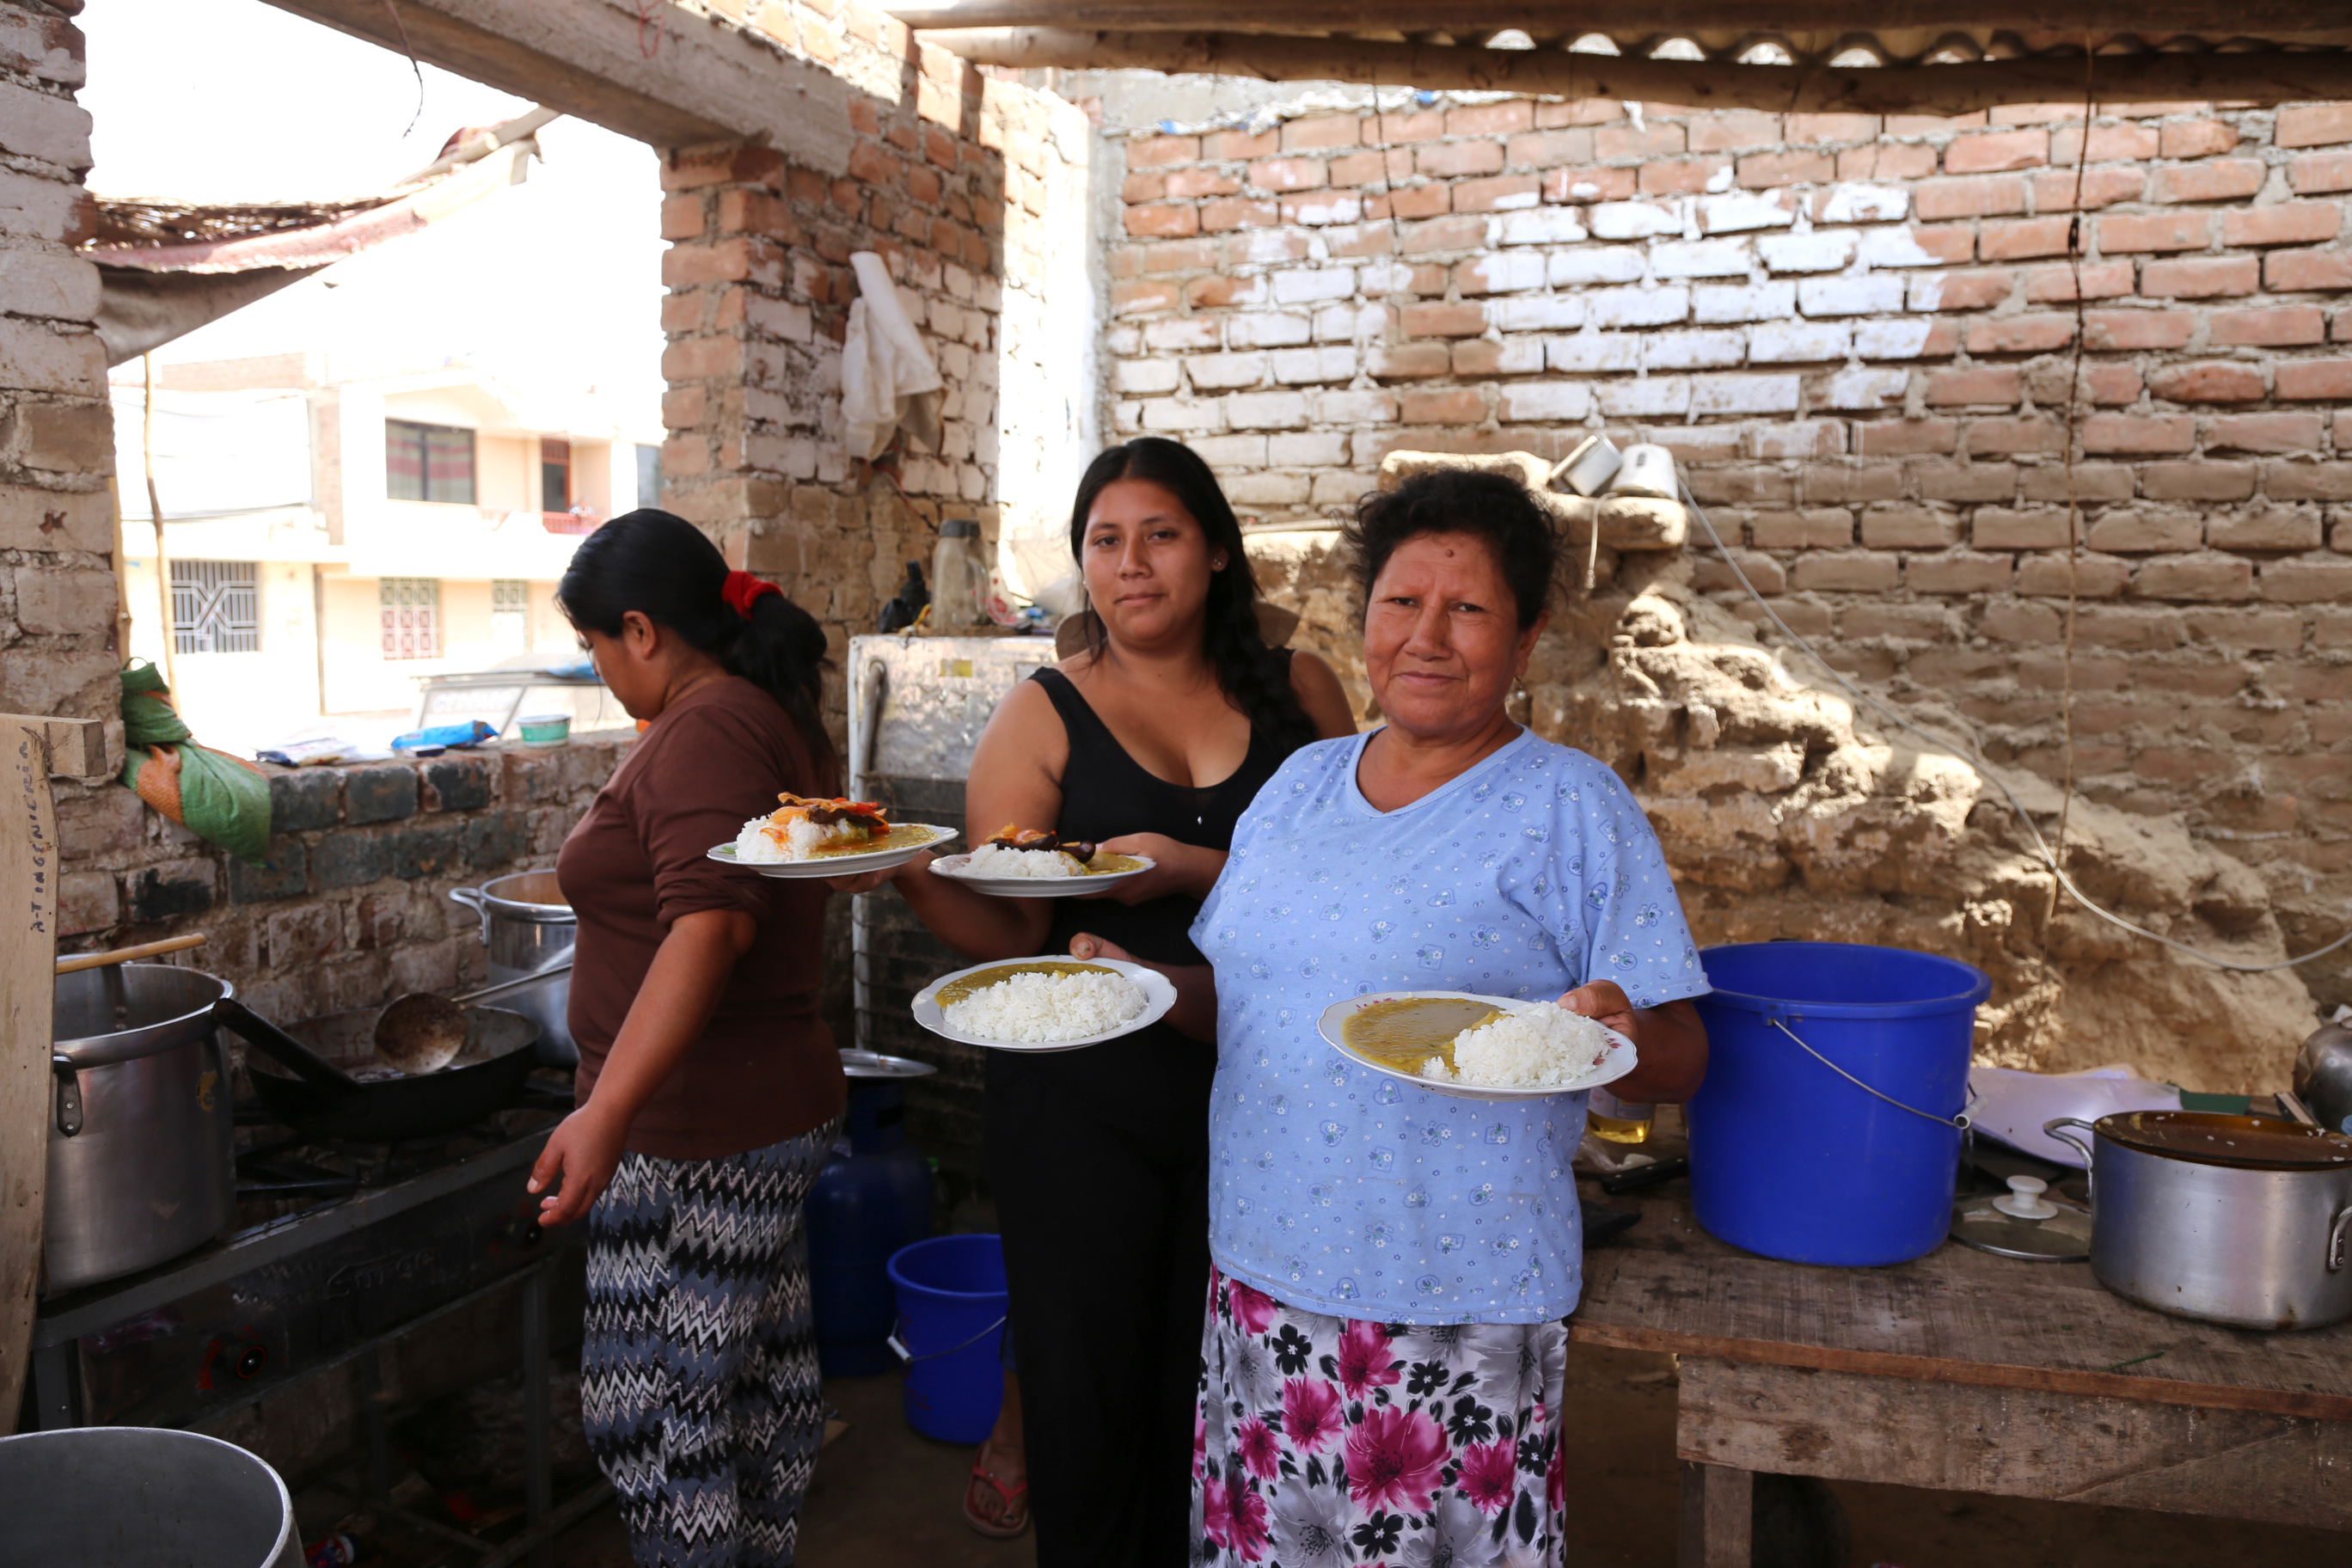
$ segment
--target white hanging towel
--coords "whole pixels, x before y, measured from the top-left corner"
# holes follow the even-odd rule
[[[904,426],[911,439],[931,451],[939,448],[943,384],[931,355],[907,312],[880,255],[864,250],[850,256],[862,296],[852,303],[844,350],[842,382],[846,441],[851,456],[871,461],[887,447],[896,431]]]

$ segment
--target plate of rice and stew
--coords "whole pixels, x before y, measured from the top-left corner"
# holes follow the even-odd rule
[[[1099,894],[1151,868],[1157,863],[1148,858],[1115,854],[1088,842],[1064,838],[1051,830],[1026,829],[1009,825],[968,854],[943,857],[931,863],[932,873],[958,880],[988,896],[1027,899],[1080,897]]]
[[[1410,991],[1369,994],[1333,1004],[1318,1019],[1318,1033],[1343,1055],[1373,1070],[1451,1097],[1484,1100],[1520,1100],[1584,1091],[1622,1079],[1638,1065],[1633,1040],[1549,999],[1532,1002],[1451,991]]]
[[[897,867],[927,849],[950,842],[957,830],[928,824],[891,824],[884,808],[875,803],[807,798],[786,793],[777,812],[746,822],[735,841],[707,850],[707,858],[781,879],[847,877]]]
[[[910,1007],[916,1023],[942,1037],[985,1048],[1029,1052],[1062,1051],[1094,1045],[1136,1032],[1164,1017],[1177,999],[1172,983],[1156,970],[1126,961],[1037,958],[982,964],[943,976],[917,994]]]

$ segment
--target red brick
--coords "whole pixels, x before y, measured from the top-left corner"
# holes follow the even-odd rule
[[[2146,174],[2137,168],[2107,167],[2088,169],[2078,181],[2074,170],[2050,171],[2032,176],[2036,212],[2074,212],[2079,185],[2082,210],[2091,211],[2120,202],[2141,200],[2147,185]]]
[[[1739,184],[1752,188],[1767,188],[1801,183],[1826,184],[1836,180],[1834,158],[1824,153],[1799,149],[1753,153],[1738,159],[1737,175]]]
[[[1843,150],[1837,154],[1838,175],[1841,180],[1876,181],[1915,180],[1935,174],[1938,159],[1935,148],[1922,144],[1866,144]]]
[[[2086,313],[2085,348],[2095,351],[2123,351],[2179,348],[2186,344],[2198,321],[2189,311],[2175,310],[2094,310]]]
[[[1387,216],[1406,219],[1435,216],[1450,211],[1450,188],[1442,182],[1391,189],[1385,198],[1375,199],[1383,210],[1375,211],[1375,205],[1367,205],[1367,216]]]
[[[2083,377],[2085,394],[2094,405],[2128,404],[2137,401],[2142,389],[2142,378],[2139,369],[2132,365],[2095,363],[2085,366]]]
[[[961,161],[961,151],[958,139],[945,131],[935,127],[925,127],[923,147],[926,160],[938,167],[947,170],[956,170]]]
[[[2223,243],[2234,246],[2263,246],[2322,242],[2335,238],[2342,227],[2342,205],[2328,202],[2297,201],[2225,213],[2223,219]]]
[[[1134,236],[1170,238],[1185,237],[1201,231],[1202,216],[1201,209],[1190,205],[1130,205],[1125,213],[1125,226],[1128,233]]]
[[[1267,280],[1262,276],[1244,279],[1223,274],[1192,279],[1185,286],[1184,297],[1194,308],[1210,309],[1263,305],[1266,301]]]
[[[1361,139],[1362,121],[1354,117],[1342,115],[1322,115],[1294,120],[1286,123],[1280,132],[1283,151],[1322,150],[1358,146]]]
[[[1929,273],[1923,276],[1922,284],[1936,293],[1936,309],[1953,310],[1980,310],[2006,300],[2012,289],[2015,274],[2007,268],[1989,268],[1967,271]],[[1914,303],[1918,303],[1916,289]]]
[[[2264,465],[2263,491],[2273,500],[2352,500],[2352,461],[2319,462],[2272,462]]]
[[[2274,144],[2281,147],[2314,146],[2352,142],[2352,103],[2338,102],[2284,108],[2278,110],[2273,135]]]
[[[1547,204],[1629,199],[1636,194],[1638,185],[1637,171],[1628,167],[1574,167],[1553,170],[1544,177],[1542,198]]]
[[[1464,142],[1421,146],[1415,150],[1415,168],[1420,174],[1435,178],[1493,174],[1502,171],[1505,156],[1501,143],[1491,142]]]
[[[2225,122],[2209,120],[2166,123],[2159,130],[2159,155],[2167,159],[2208,157],[2231,151],[2240,141],[2236,131]]]
[[[1406,424],[1475,425],[1485,420],[1486,410],[1483,391],[1474,387],[1451,388],[1406,390],[1400,397],[1400,419]]]
[[[2210,242],[2210,216],[2201,213],[2167,213],[2139,216],[2110,216],[2099,218],[2096,227],[2100,250],[2106,254],[2204,248]]]
[[[2212,362],[2164,366],[2149,374],[2150,391],[2157,396],[2174,402],[2250,402],[2262,400],[2265,395],[2263,379],[2258,367],[2239,362]]]
[[[2274,367],[2276,395],[2283,400],[2315,401],[2352,401],[2352,360],[2305,361],[2279,361]]]
[[[1448,374],[1451,371],[1450,354],[1443,343],[1424,342],[1372,349],[1369,355],[1368,373],[1377,380],[1417,379]]]
[[[1138,171],[1126,175],[1120,186],[1121,202],[1133,205],[1157,201],[1169,195],[1169,176],[1164,173],[1154,171]],[[1179,192],[1180,195],[1196,195],[1199,192]]]
[[[1413,255],[1478,248],[1484,247],[1487,227],[1486,220],[1474,215],[1436,218],[1415,226],[1404,231],[1402,243],[1402,254]]]
[[[2319,447],[2325,418],[2316,413],[2276,413],[2220,416],[2206,422],[2206,449],[2269,452],[2314,451]]]
[[[1512,100],[1495,103],[1453,109],[1445,115],[1445,134],[1455,137],[1483,137],[1507,135],[1531,130],[1533,123],[1532,105],[1526,100]]]
[[[1426,302],[1405,306],[1399,311],[1400,326],[1409,337],[1464,337],[1479,335],[1486,330],[1486,321],[1484,307],[1470,303]]]
[[[2046,217],[2007,223],[1985,224],[1979,244],[1980,257],[1987,261],[2062,255],[2065,253],[2071,219],[2063,217]]]
[[[2119,162],[2143,163],[2158,156],[2159,134],[2155,128],[2127,123],[2092,126],[2089,134],[2088,162],[2095,163]],[[2084,133],[2080,123],[2061,127],[2053,132],[2051,160],[2055,164],[2074,165],[2081,152]],[[2068,118],[2079,118],[2077,109]]]
[[[2088,300],[2129,295],[2135,288],[2134,264],[2127,259],[2084,262],[2080,268],[2083,297]],[[2074,267],[2063,265],[2036,268],[2026,274],[2026,299],[2032,302],[2072,302],[2075,298]]]
[[[1689,151],[1697,152],[1722,152],[1772,147],[1785,141],[1801,145],[1832,138],[1792,132],[1783,135],[1781,117],[1768,112],[1728,109],[1692,118],[1687,132]],[[1868,122],[1874,129],[1833,139],[1854,140],[1856,135],[1872,135],[1876,121],[1869,117],[1851,116],[1847,120]],[[1799,116],[1790,122],[1815,117]]]
[[[1878,135],[1879,123],[1877,116],[1853,113],[1792,113],[1785,118],[1783,137],[1772,138],[1801,145],[1831,144],[1870,141]]]
[[[689,240],[699,237],[704,229],[702,198],[696,193],[666,196],[660,209],[660,233],[664,239],[673,241]]]
[[[1198,228],[1210,232],[1224,232],[1242,227],[1272,227],[1278,220],[1276,205],[1270,201],[1229,197],[1204,202],[1198,209]]]
[[[1140,247],[1141,270],[1146,273],[1166,273],[1206,270],[1218,265],[1218,247],[1214,241],[1196,239],[1159,243]]]
[[[2009,588],[2013,559],[2007,555],[1958,554],[1911,556],[1904,563],[1904,584],[1914,592],[1926,594],[1954,595],[1997,594]]]
[[[2186,453],[2193,448],[2195,440],[2195,419],[2189,415],[2137,416],[2116,414],[2096,414],[2082,423],[2084,449],[2092,453],[2147,454]]]
[[[2243,200],[2260,190],[2267,174],[2264,165],[2253,160],[2228,160],[2162,168],[2156,174],[2150,198],[2159,203],[2187,203]]]
[[[1721,158],[1702,159],[1655,159],[1644,162],[1638,170],[1638,187],[1643,193],[1654,195],[1691,195],[1706,191],[1728,161]]]
[[[1593,136],[1589,130],[1576,129],[1561,131],[1535,132],[1510,138],[1507,144],[1507,165],[1517,167],[1549,168],[1569,163],[1590,163],[1593,158]]]
[[[2023,213],[2028,205],[2028,182],[2022,178],[1982,177],[1924,181],[1913,189],[1915,214],[1922,220],[1934,221]]]
[[[1971,458],[2027,453],[2060,452],[2064,445],[2063,432],[2057,420],[2037,416],[1975,419],[1967,426],[1967,447]]]
[[[2234,556],[2206,555],[2156,557],[2146,562],[2135,574],[2130,591],[2136,598],[2168,600],[2226,601],[2252,596],[2252,563]]]
[[[1254,162],[1247,166],[1247,182],[1252,187],[1277,192],[1318,188],[1326,183],[1326,167],[1321,160],[1298,157],[1278,157]]]
[[[2291,186],[2301,195],[2352,190],[2352,152],[2302,154],[2292,161],[2289,174]]]
[[[1240,162],[1273,156],[1280,151],[1279,134],[1273,131],[1254,134],[1234,131],[1215,132],[1202,140],[1203,155],[1212,162]]]
[[[1867,456],[1952,453],[1957,446],[1958,426],[1949,419],[1905,419],[1859,424],[1856,427],[1857,451]]]
[[[904,161],[893,155],[873,142],[862,141],[853,145],[848,161],[848,172],[855,178],[871,185],[893,185],[898,182],[905,167]]]
[[[1330,160],[1327,169],[1327,177],[1333,186],[1356,186],[1410,177],[1411,158],[1408,151],[1400,149],[1344,154]]]
[[[2352,600],[2352,562],[2275,561],[2265,563],[2262,574],[2262,592],[2263,598],[2283,603],[2305,603]],[[2310,760],[2332,773],[2343,767],[2341,758],[2317,758]],[[2340,690],[2341,673],[2332,670],[2326,679],[2327,689]]]
[[[2260,265],[2255,257],[2202,257],[2150,260],[2143,265],[2140,292],[2149,298],[2210,298],[2249,295],[2256,292],[2260,285]]]
[[[1596,156],[1604,162],[1651,158],[1685,152],[1685,129],[1678,124],[1648,124],[1643,127],[1611,125],[1595,132]]]
[[[1947,173],[1956,174],[1988,174],[2041,166],[2049,161],[2050,133],[2041,130],[2021,130],[1958,136],[1946,147],[1943,163]]]
[[[1984,127],[1990,122],[1987,112],[1979,111],[1964,115],[1946,116],[1926,114],[1889,115],[1885,120],[1885,133],[1890,136],[1932,136],[1967,129]]]
[[[2014,406],[2021,396],[2021,374],[2014,367],[1981,366],[1963,369],[1947,369],[1928,374],[1925,401],[1931,405],[1943,406],[1981,405]]]
[[[2318,343],[2326,338],[2326,319],[2317,306],[2296,305],[2214,311],[2209,319],[2208,342],[2216,346],[2283,346]]]
[[[1194,166],[1173,170],[1160,177],[1164,181],[1165,194],[1172,199],[1192,200],[1234,195],[1241,189],[1241,182],[1213,168]]]
[[[1513,206],[1530,205],[1538,194],[1539,178],[1532,174],[1512,174],[1487,178],[1458,181],[1452,187],[1452,210],[1457,214],[1476,214],[1496,211],[1508,205]]]
[[[1330,256],[1339,258],[1383,257],[1394,254],[1396,247],[1395,226],[1388,222],[1361,224],[1349,228],[1334,228],[1326,231],[1326,241]]]
[[[1111,292],[1114,313],[1122,316],[1146,313],[1174,308],[1181,297],[1178,285],[1169,280],[1137,279],[1114,283]]]
[[[2152,500],[2241,500],[2252,499],[2255,489],[2256,474],[2253,463],[2221,461],[2203,457],[2192,461],[2156,462],[2143,466],[2140,475],[2140,493]]]
[[[2046,353],[2072,341],[2074,326],[2072,317],[2052,313],[1983,320],[1971,324],[1965,342],[1971,354]]]

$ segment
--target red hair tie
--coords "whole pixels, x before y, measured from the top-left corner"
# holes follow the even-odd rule
[[[758,599],[766,595],[782,595],[780,586],[743,571],[729,571],[722,587],[722,597],[740,616],[750,616]]]

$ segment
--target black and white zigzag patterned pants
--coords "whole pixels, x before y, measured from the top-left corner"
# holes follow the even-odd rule
[[[796,1138],[721,1159],[676,1162],[628,1152],[590,1215],[582,1396],[588,1445],[616,1490],[637,1568],[764,1568],[793,1563],[800,1503],[822,1438],[823,1411],[813,1323],[802,1205],[837,1134],[830,1124]]]

